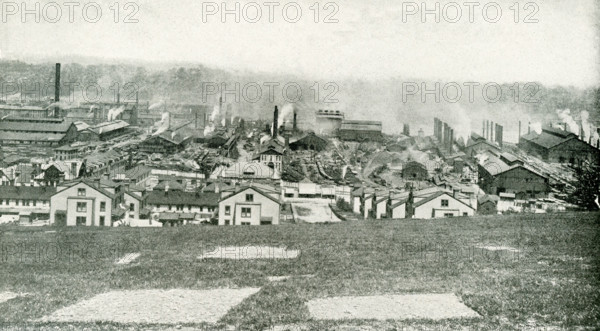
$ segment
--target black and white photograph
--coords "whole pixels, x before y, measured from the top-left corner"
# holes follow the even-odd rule
[[[600,330],[600,0],[416,0],[273,0],[174,0],[0,0],[0,330],[368,331],[391,330]]]

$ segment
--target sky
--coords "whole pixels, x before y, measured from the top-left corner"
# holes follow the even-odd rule
[[[280,3],[273,11],[273,23],[269,18],[269,7],[262,0],[248,6],[249,1],[239,2],[240,23],[235,22],[235,15],[231,14],[222,19],[220,2],[180,0],[175,4],[164,1],[137,1],[125,9],[125,1],[121,1],[116,24],[113,0],[95,0],[94,4],[103,10],[97,22],[86,22],[83,13],[84,2],[74,9],[70,23],[69,8],[57,0],[63,15],[54,23],[56,8],[43,6],[48,2],[40,2],[40,23],[36,22],[33,13],[21,18],[22,8],[13,8],[3,0],[0,15],[0,57],[17,59],[27,56],[47,56],[78,55],[117,59],[136,59],[154,62],[192,62],[220,68],[291,74],[320,79],[341,79],[346,78],[377,79],[393,77],[504,83],[534,81],[550,85],[600,86],[600,20],[599,5],[592,0],[553,0],[535,1],[535,6],[525,5],[534,1],[519,1],[519,13],[515,24],[515,0],[482,1],[474,9],[471,23],[468,8],[463,2],[440,1],[439,24],[433,14],[421,17],[421,1],[349,0],[328,3],[315,0]],[[95,15],[95,6],[88,5],[86,18],[91,21]],[[250,21],[256,16],[256,6],[262,10],[262,16],[254,23]],[[125,23],[126,16],[134,11],[135,22]],[[295,7],[303,10],[296,23],[289,22],[296,17]],[[437,1],[427,1],[425,9],[434,9]],[[491,22],[496,16],[496,6],[503,10],[495,23]],[[36,2],[27,0],[27,8],[34,9]],[[227,1],[227,8],[234,9],[237,2]],[[216,5],[216,15],[207,14]],[[456,16],[456,7],[460,8],[462,15]],[[315,23],[316,7],[320,16]],[[288,16],[282,13],[286,3]],[[487,16],[482,10],[487,4]]]

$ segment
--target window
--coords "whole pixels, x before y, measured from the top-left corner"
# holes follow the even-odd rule
[[[446,199],[442,199],[441,202],[441,206],[444,207],[448,207],[449,205],[449,201]]]
[[[83,202],[77,202],[77,212],[86,212],[87,207],[87,203]]]
[[[78,188],[77,195],[80,196],[86,196],[86,189],[84,188]]]
[[[33,206],[36,206],[37,202],[36,200],[33,200]]]
[[[250,218],[251,216],[251,208],[247,208],[243,207],[241,209],[241,217],[244,218]]]
[[[463,212],[463,216],[468,216],[468,213],[467,212]]]
[[[225,225],[230,225],[230,221],[229,220],[225,220]]]
[[[245,199],[246,197],[246,202],[251,202],[255,201],[253,199],[253,194],[246,194]]]
[[[102,201],[104,202],[100,202],[100,212],[105,212],[106,210],[106,202]]]
[[[260,224],[263,225],[272,225],[272,221],[261,221]]]
[[[183,211],[183,205],[177,205],[176,209],[178,210],[176,211]]]
[[[134,203],[130,203],[129,210],[131,211],[135,211],[135,205]]]
[[[30,205],[30,201],[28,200],[23,200],[22,203],[23,206],[28,206]]]
[[[231,210],[230,206],[225,206],[225,215],[230,215]]]
[[[250,225],[250,222],[241,222],[241,225]]]
[[[455,216],[451,213],[444,213],[444,217],[452,217]]]
[[[99,220],[99,224],[100,226],[104,226],[105,224],[105,218],[104,216],[100,216]]]
[[[76,225],[78,226],[82,226],[86,225],[87,221],[86,217],[85,217],[80,216],[76,217]]]

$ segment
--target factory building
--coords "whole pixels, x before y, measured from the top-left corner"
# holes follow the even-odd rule
[[[427,168],[421,163],[415,161],[411,161],[406,163],[403,167],[402,172],[402,177],[406,180],[414,180],[419,181],[428,180],[429,174]]]
[[[320,134],[330,135],[334,134],[341,128],[344,117],[344,113],[338,110],[328,110],[320,109],[315,113],[316,119],[316,125],[315,130]]]
[[[27,145],[52,146],[58,146],[75,141],[77,138],[78,132],[77,128],[72,122],[68,122],[61,119],[27,118],[12,118],[10,117],[0,121],[0,143],[10,145],[18,145],[23,144]]]
[[[374,141],[381,141],[383,137],[382,134],[382,123],[379,121],[373,121],[345,120],[341,122],[341,126],[338,132],[340,139],[344,140],[353,141],[365,141],[369,140]]]
[[[598,163],[600,163],[600,150],[584,141],[579,139],[576,134],[564,130],[548,127],[544,127],[540,134],[534,131],[520,137],[518,145],[521,149],[539,157],[548,162],[578,164],[586,160]]]
[[[485,152],[490,151],[494,153],[500,153],[500,147],[492,143],[482,136],[475,133],[472,133],[465,147],[464,153],[468,156],[473,156]]]
[[[478,182],[482,190],[488,194],[498,195],[501,193],[515,193],[518,199],[546,197],[549,191],[549,178],[525,165],[523,161],[508,153],[503,153],[498,156],[492,153],[487,153],[487,159],[478,165]]]
[[[87,128],[82,130],[79,134],[78,140],[83,141],[106,141],[122,135],[127,133],[128,123],[122,120],[117,120],[115,121],[105,122],[91,126]]]
[[[162,153],[169,154],[178,152],[184,150],[186,146],[190,143],[194,135],[191,128],[189,128],[191,122],[187,122],[171,127],[161,133],[155,133],[139,144],[138,148],[140,152],[153,153]]]
[[[313,132],[308,132],[308,133],[298,138],[294,139],[290,139],[289,145],[290,149],[295,151],[300,150],[307,150],[322,151],[326,148],[327,144],[327,140],[322,138],[318,136]]]

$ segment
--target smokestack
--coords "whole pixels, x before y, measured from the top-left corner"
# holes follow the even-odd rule
[[[297,131],[297,114],[294,110],[293,119],[293,130],[296,131]]]
[[[486,125],[485,124],[485,120],[482,120],[482,137],[486,138],[485,137],[485,129]]]
[[[503,144],[503,126],[496,124],[496,141],[497,141],[499,146],[502,148]]]
[[[518,141],[520,141],[521,133],[521,121],[519,121],[518,124],[519,124],[519,128],[517,129],[519,129],[518,134]]]
[[[61,65],[60,63],[56,63],[55,76],[55,102],[59,102],[60,100],[60,81],[61,69]],[[59,117],[59,107],[55,107],[55,110],[54,117]]]
[[[489,142],[490,138],[490,131],[489,120],[486,120],[486,135],[485,137]]]
[[[120,92],[117,92],[117,105],[120,105]]]
[[[276,107],[275,105],[274,114],[273,127],[273,131],[272,134],[273,139],[277,138],[278,130],[278,114],[279,114],[277,105]]]
[[[492,121],[490,121],[490,141],[493,142],[495,141],[495,129],[494,122]]]
[[[290,146],[289,148],[290,134],[286,132],[285,135],[285,146],[286,150],[289,150]]]
[[[528,122],[528,134],[530,134],[530,128],[531,124],[532,123]]]
[[[448,145],[448,148],[451,153],[453,145],[454,137],[454,133],[453,129],[450,129],[450,133]]]

